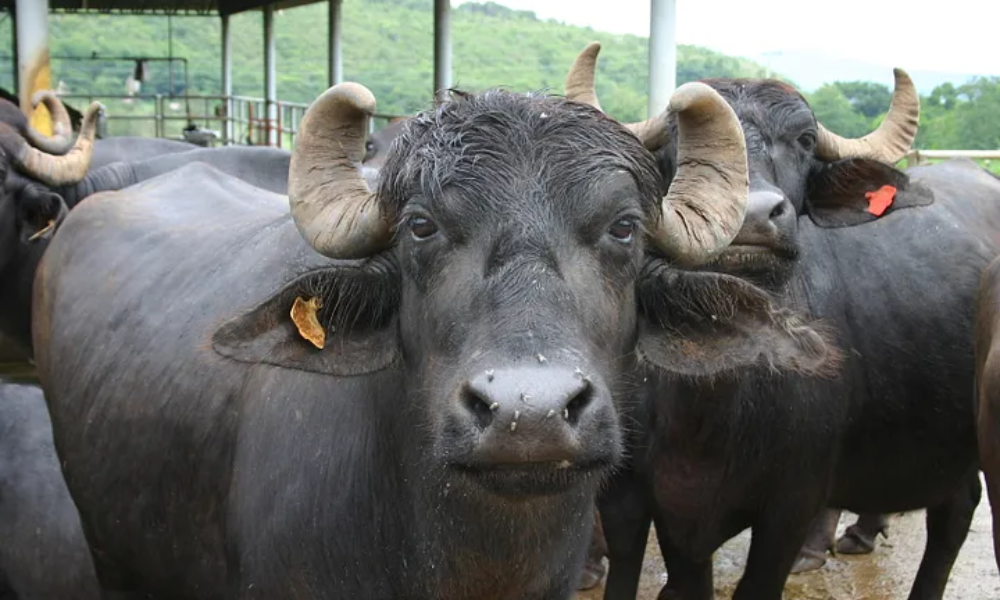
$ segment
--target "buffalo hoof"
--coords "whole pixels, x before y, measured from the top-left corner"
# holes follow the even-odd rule
[[[798,574],[818,570],[824,566],[827,560],[825,554],[810,550],[804,549],[799,555],[791,570],[791,574]]]
[[[581,591],[589,590],[594,588],[600,584],[606,572],[606,567],[602,561],[599,559],[595,561],[588,561],[584,568],[579,581],[577,589]]]
[[[867,554],[874,551],[876,538],[880,532],[884,535],[884,531],[879,530],[872,533],[864,530],[856,525],[853,525],[847,528],[843,537],[838,540],[836,547],[837,553],[854,555]]]

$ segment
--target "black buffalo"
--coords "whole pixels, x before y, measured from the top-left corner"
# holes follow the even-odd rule
[[[1000,334],[1000,258],[996,258],[985,270],[976,303],[975,342],[978,419],[977,426],[981,465],[985,476],[992,514],[994,549],[998,567],[1000,567]]]
[[[344,83],[329,90],[308,109],[291,162],[288,197],[271,195],[197,162],[117,193],[95,195],[70,213],[38,269],[33,331],[38,369],[52,412],[57,443],[105,584],[169,597],[242,598],[559,599],[572,594],[587,545],[597,486],[622,456],[621,401],[634,386],[638,359],[669,369],[714,372],[764,360],[781,367],[820,366],[828,357],[823,337],[743,281],[723,274],[688,279],[669,262],[696,264],[712,258],[740,228],[747,189],[745,148],[735,117],[719,96],[700,83],[679,88],[671,104],[684,126],[678,144],[691,161],[681,166],[665,199],[654,159],[624,128],[590,107],[550,97],[493,91],[454,98],[408,121],[380,173],[378,194],[370,193],[361,176],[365,121],[375,108],[374,97],[358,84]]]
[[[819,125],[804,98],[790,86],[771,80],[722,79],[705,81],[725,98],[743,124],[751,179],[748,212],[740,233],[719,256],[695,270],[697,274],[726,273],[768,288],[788,307],[823,321],[839,347],[843,366],[828,377],[805,377],[749,368],[722,377],[679,379],[658,371],[651,372],[636,417],[645,433],[631,467],[610,487],[601,504],[611,560],[606,598],[634,598],[647,529],[653,520],[670,576],[660,598],[703,599],[712,598],[712,552],[747,526],[754,531],[746,570],[733,596],[738,599],[778,600],[812,523],[823,550],[832,543],[833,531],[824,531],[823,506],[872,514],[927,508],[928,545],[909,598],[939,600],[980,498],[973,408],[972,307],[981,271],[998,250],[1000,223],[1000,181],[970,162],[954,162],[899,171],[890,166],[906,153],[917,129],[919,106],[913,82],[899,69],[892,107],[880,129],[859,140],[842,139]],[[688,159],[658,131],[677,127],[668,114],[630,127],[657,155],[667,180]],[[592,85],[597,45],[588,47],[568,79],[568,97],[597,104]]]
[[[51,425],[43,394],[37,386],[0,382],[0,598],[37,599],[66,599],[97,600],[101,598],[93,563],[76,508],[64,481],[54,446]]]
[[[57,134],[50,138],[42,135],[32,128],[18,107],[0,99],[0,225],[0,331],[4,336],[5,344],[17,344],[16,355],[27,353],[28,327],[24,312],[14,307],[29,305],[33,270],[27,271],[21,267],[36,251],[37,241],[47,239],[67,212],[62,196],[53,189],[74,184],[83,179],[90,162],[100,105],[95,103],[88,110],[82,130],[75,140],[62,134],[68,121],[61,103],[50,92],[36,96],[36,100],[45,102],[53,117]],[[10,348],[4,348],[4,354],[15,354]]]

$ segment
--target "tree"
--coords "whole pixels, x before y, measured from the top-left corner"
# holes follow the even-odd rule
[[[864,115],[869,119],[873,119],[886,112],[890,106],[892,93],[888,87],[882,84],[865,81],[852,81],[848,82],[835,82],[834,84],[848,100],[855,111]]]
[[[826,84],[815,91],[809,99],[810,104],[816,117],[827,129],[844,137],[859,137],[868,133],[870,123],[864,114],[855,111],[855,108],[836,84]]]

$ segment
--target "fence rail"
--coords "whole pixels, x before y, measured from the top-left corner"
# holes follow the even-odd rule
[[[937,160],[957,158],[967,158],[973,160],[1000,160],[1000,150],[911,150],[905,157],[909,166],[922,164],[928,160]]]
[[[193,125],[208,131],[218,144],[270,145],[288,148],[292,147],[302,119],[309,104],[281,101],[275,102],[277,119],[267,119],[267,103],[265,99],[245,96],[199,95],[170,96],[166,95],[131,95],[69,94],[60,97],[68,103],[81,108],[96,100],[107,108],[103,135],[156,137],[183,140],[185,128]],[[377,113],[369,121],[369,131],[375,131],[400,115]]]

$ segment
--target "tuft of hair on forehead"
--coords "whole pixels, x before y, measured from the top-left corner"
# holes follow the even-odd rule
[[[414,196],[437,197],[446,189],[455,189],[476,197],[491,197],[496,189],[516,179],[532,178],[549,186],[563,189],[593,181],[596,173],[628,172],[638,188],[643,210],[651,216],[659,217],[662,184],[653,157],[631,133],[619,123],[592,107],[536,92],[516,93],[499,89],[490,89],[476,94],[451,89],[450,98],[408,120],[396,140],[379,177],[379,199],[389,211],[398,214],[408,200]]]

